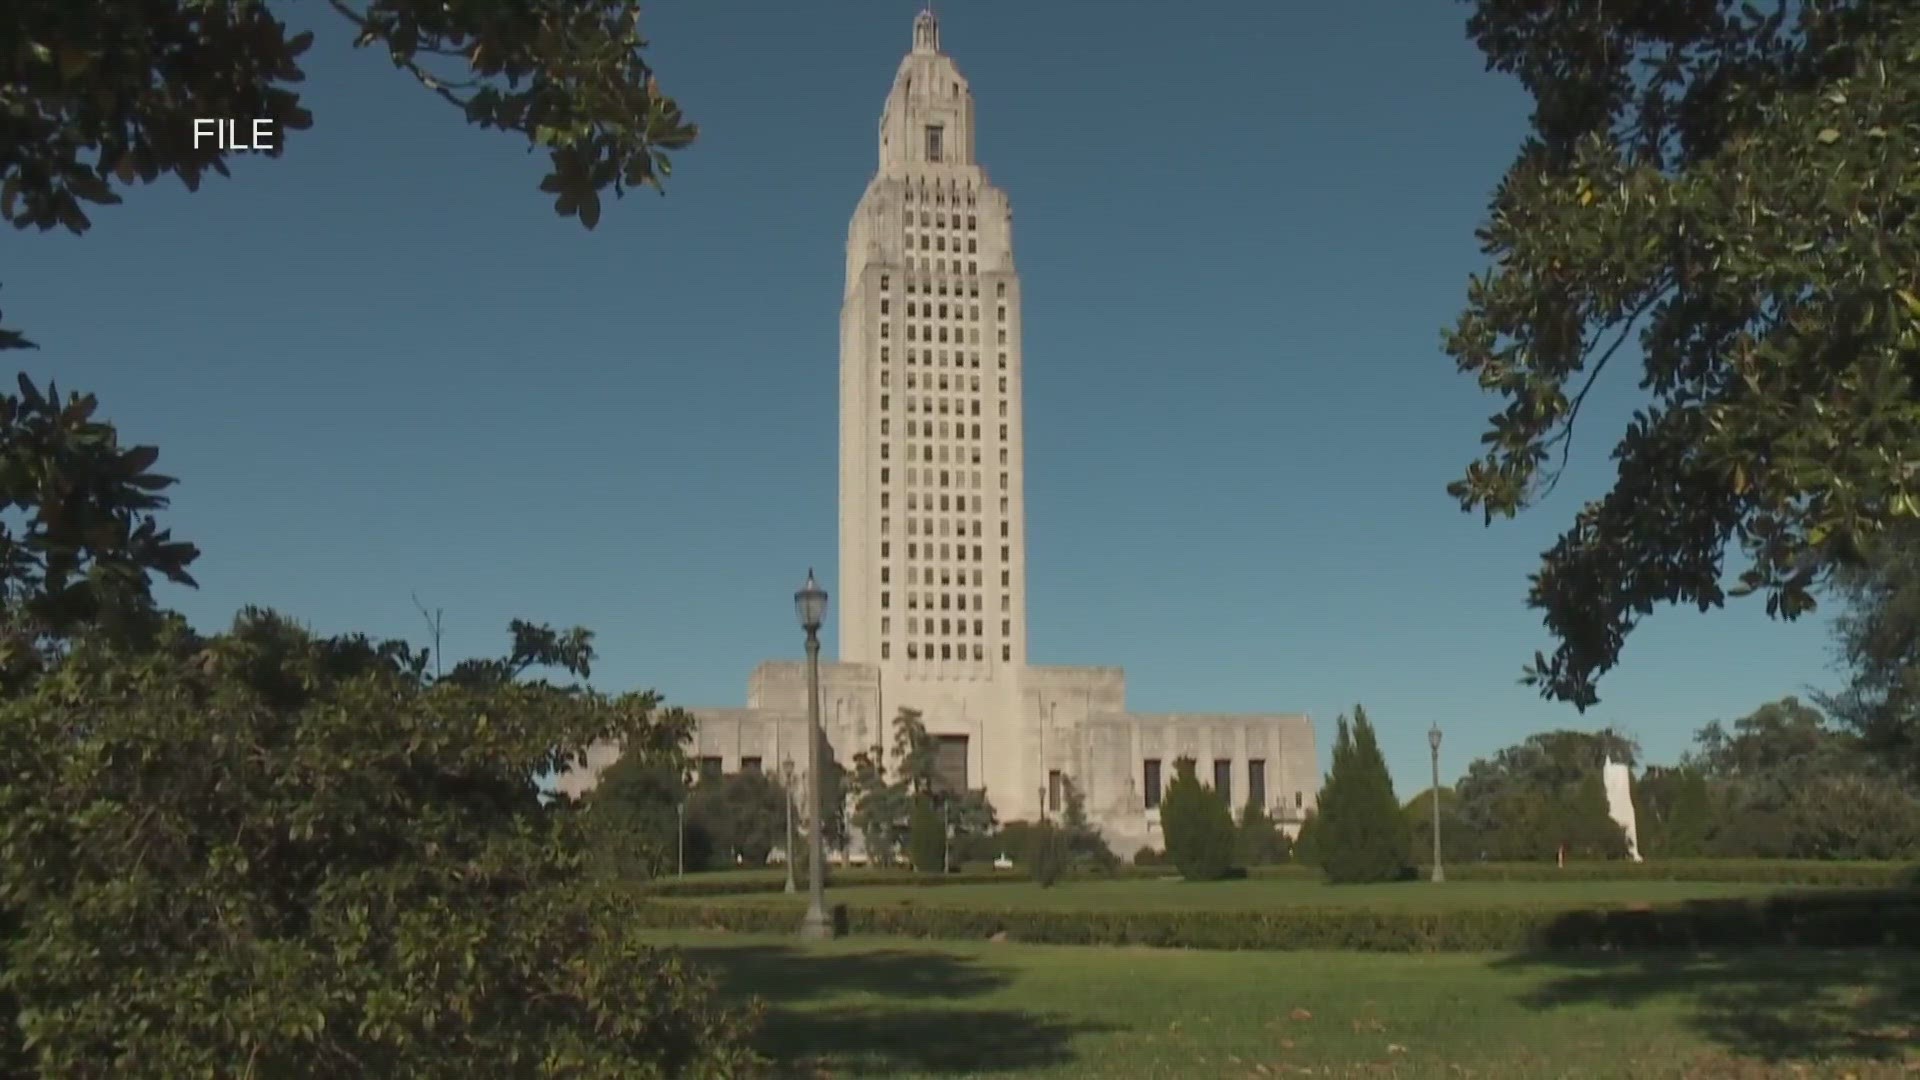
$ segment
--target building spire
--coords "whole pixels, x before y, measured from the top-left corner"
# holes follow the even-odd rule
[[[929,0],[914,20],[913,35],[913,51],[919,53],[939,53],[939,33],[938,20],[934,12],[932,2]]]

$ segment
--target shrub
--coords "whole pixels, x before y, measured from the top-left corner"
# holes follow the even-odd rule
[[[923,796],[915,799],[910,819],[909,838],[909,851],[913,868],[920,873],[945,872],[946,840],[944,823],[938,810],[930,799]]]
[[[1216,792],[1199,783],[1192,758],[1180,758],[1175,763],[1175,779],[1169,784],[1162,801],[1162,826],[1166,840],[1168,858],[1187,880],[1218,880],[1227,877],[1233,868],[1236,829],[1224,799]]]
[[[1244,867],[1266,866],[1287,862],[1291,854],[1291,843],[1262,805],[1250,798],[1243,812],[1237,835],[1237,862]]]
[[[1163,853],[1149,846],[1142,846],[1135,853],[1132,859],[1132,864],[1137,867],[1157,867],[1165,864],[1165,857]]]
[[[1063,830],[1048,822],[1042,822],[1030,829],[1027,868],[1032,879],[1044,888],[1053,886],[1064,874],[1072,858],[1067,835]]]
[[[138,652],[79,646],[34,686],[1,703],[0,896],[16,929],[2,944],[0,983],[38,1076],[229,1076],[249,1062],[255,1075],[279,1078],[466,1075],[530,1078],[562,1059],[580,1076],[728,1075],[749,1060],[741,1019],[720,1008],[704,980],[642,939],[630,917],[631,889],[583,884],[585,810],[543,803],[538,777],[603,738],[618,738],[634,753],[675,753],[686,731],[645,694],[615,698],[515,680],[513,674],[585,639],[516,623],[514,661],[464,663],[444,680],[427,678],[401,643],[316,638],[284,619],[250,610],[223,637],[202,641],[181,623]]]

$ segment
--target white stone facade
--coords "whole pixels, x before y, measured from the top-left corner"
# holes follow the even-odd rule
[[[891,718],[912,707],[951,751],[950,772],[964,771],[967,787],[984,787],[1003,821],[1057,812],[1063,777],[1085,793],[1089,815],[1123,856],[1143,845],[1160,846],[1152,780],[1171,781],[1175,757],[1194,757],[1203,781],[1221,777],[1237,809],[1257,784],[1274,816],[1295,830],[1319,787],[1312,727],[1306,716],[1140,715],[1127,713],[1121,669],[1030,666],[1027,662],[1021,292],[1013,261],[1010,205],[974,159],[974,104],[967,81],[941,49],[934,15],[922,11],[882,112],[878,169],[855,210],[849,230],[840,338],[840,571],[835,600],[842,662],[821,665],[821,721],[837,758],[892,742]],[[695,751],[709,769],[806,767],[805,663],[778,660],[760,665],[750,677],[747,708],[694,709],[700,722]],[[561,778],[562,791],[581,793],[618,754],[608,747],[592,755],[585,770]]]

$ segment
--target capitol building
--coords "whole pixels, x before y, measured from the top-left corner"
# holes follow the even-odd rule
[[[1158,807],[1176,758],[1189,757],[1235,809],[1257,800],[1291,833],[1311,808],[1319,782],[1312,724],[1305,714],[1130,713],[1123,669],[1032,665],[1027,634],[1022,303],[1007,194],[991,183],[975,156],[976,112],[968,82],[941,48],[937,18],[923,10],[880,114],[877,167],[849,224],[839,335],[839,573],[835,588],[840,658],[820,667],[821,718],[826,737],[841,763],[877,745],[892,753],[892,719],[902,708],[916,710],[938,744],[939,778],[953,789],[984,788],[1001,821],[1059,815],[1067,782],[1084,795],[1089,818],[1123,857],[1142,846],[1162,847]],[[804,782],[807,768],[807,675],[804,661],[768,661],[752,670],[743,707],[697,707],[696,755],[703,775],[790,765]],[[560,777],[560,790],[580,795],[619,754],[611,745],[594,749],[584,768]]]

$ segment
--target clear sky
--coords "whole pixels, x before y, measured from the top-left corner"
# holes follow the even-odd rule
[[[918,4],[662,0],[648,9],[658,71],[704,133],[678,160],[668,193],[611,204],[596,233],[555,217],[535,186],[542,168],[508,137],[470,129],[313,5],[297,5],[321,32],[305,93],[317,119],[279,161],[247,161],[194,196],[168,181],[99,212],[87,237],[6,233],[0,309],[44,346],[27,368],[96,393],[127,439],[161,446],[161,468],[182,478],[167,522],[203,549],[197,593],[168,587],[162,599],[213,630],[248,602],[281,608],[320,629],[424,638],[410,593],[445,611],[450,654],[498,653],[513,616],[595,629],[601,689],[655,688],[680,704],[740,704],[754,662],[802,654],[790,599],[811,564],[835,588],[837,327],[847,221],[876,161],[876,121]],[[1587,717],[1516,684],[1524,661],[1549,642],[1523,601],[1527,575],[1581,500],[1604,490],[1635,378],[1619,361],[1584,415],[1570,476],[1542,508],[1489,530],[1447,498],[1494,404],[1438,347],[1481,260],[1472,234],[1524,131],[1528,100],[1465,40],[1466,6],[1439,0],[1297,3],[978,0],[942,5],[943,40],[977,93],[980,160],[1011,197],[1025,300],[1031,654],[1036,663],[1124,665],[1135,710],[1309,711],[1325,755],[1336,715],[1360,701],[1375,719],[1402,797],[1426,785],[1428,723],[1446,730],[1445,770],[1550,727],[1619,725],[1665,761],[1703,724],[1833,679],[1824,619],[1777,625],[1750,601],[1723,612],[1661,611],[1636,636]]]

